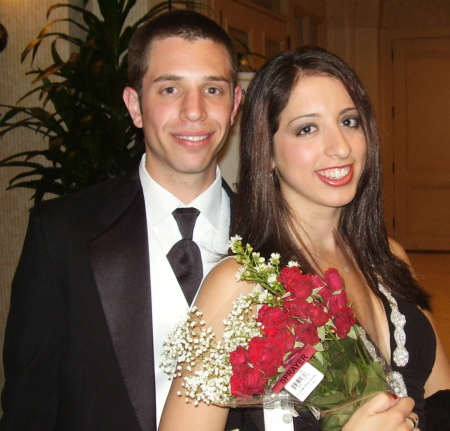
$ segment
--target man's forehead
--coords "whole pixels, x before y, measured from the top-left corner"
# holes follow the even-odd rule
[[[231,76],[231,61],[227,50],[223,45],[207,38],[201,38],[189,39],[178,36],[168,36],[170,37],[159,38],[153,41],[150,45],[147,55],[147,62],[148,68],[155,69],[159,69],[159,66],[163,64],[175,70],[179,67],[183,71],[183,63],[195,63],[194,58],[204,57],[207,52],[208,65],[224,70],[222,75]],[[206,64],[198,64],[199,69]]]

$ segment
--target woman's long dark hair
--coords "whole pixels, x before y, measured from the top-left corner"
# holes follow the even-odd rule
[[[379,142],[376,124],[370,100],[359,79],[346,63],[336,56],[320,48],[305,48],[295,51],[284,52],[270,61],[257,72],[249,87],[244,104],[241,121],[241,137],[238,195],[235,201],[232,233],[240,235],[245,243],[249,243],[264,256],[268,256],[273,252],[280,252],[285,263],[289,260],[297,260],[305,271],[315,272],[308,260],[309,253],[302,253],[298,244],[301,238],[293,236],[292,232],[296,232],[292,211],[281,193],[273,166],[274,154],[274,143],[273,138],[279,127],[280,115],[288,103],[291,94],[298,80],[305,76],[330,76],[340,81],[349,93],[359,113],[367,145],[366,162],[353,200],[343,208],[337,232],[337,240],[351,250],[352,258],[371,289],[379,297],[378,276],[382,277],[383,283],[393,292],[425,309],[430,309],[429,295],[423,291],[405,263],[391,253],[386,230],[383,205]]]

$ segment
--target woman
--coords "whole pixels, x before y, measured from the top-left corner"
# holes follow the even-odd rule
[[[241,160],[238,196],[236,200],[232,232],[239,235],[267,258],[273,252],[280,252],[284,265],[290,260],[299,261],[303,272],[324,273],[328,267],[338,267],[344,279],[347,293],[358,320],[394,370],[402,373],[408,394],[415,402],[413,413],[411,398],[392,401],[383,393],[357,411],[343,430],[402,430],[415,429],[418,416],[421,431],[428,430],[424,399],[450,388],[450,365],[432,326],[429,314],[429,297],[420,287],[411,272],[404,250],[395,241],[388,239],[384,222],[378,136],[370,101],[358,78],[342,60],[322,49],[306,49],[281,54],[269,62],[255,75],[247,94],[241,122]],[[204,320],[220,335],[222,320],[227,316],[236,297],[251,290],[253,286],[233,279],[240,266],[232,259],[225,259],[206,279],[196,302],[198,308],[204,312]],[[175,394],[181,390],[181,379],[175,379],[162,420],[160,430],[180,429],[188,422],[193,429],[222,430],[227,412],[218,407],[202,405],[196,409]],[[406,343],[401,338],[396,342],[393,334],[402,330],[398,321],[390,322],[391,309],[396,308],[406,317]]]

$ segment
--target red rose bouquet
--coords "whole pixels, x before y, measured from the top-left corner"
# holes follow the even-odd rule
[[[385,363],[367,338],[363,329],[357,326],[353,311],[349,305],[342,279],[335,268],[328,269],[323,276],[302,273],[298,265],[293,262],[280,270],[280,256],[274,253],[268,263],[248,245],[244,247],[237,236],[231,240],[230,246],[242,268],[236,276],[238,280],[253,282],[256,286],[250,294],[239,297],[226,321],[222,340],[216,342],[214,332],[206,328],[198,309],[191,310],[189,318],[180,325],[165,346],[162,365],[169,374],[175,377],[183,375],[186,400],[232,406],[263,406],[271,409],[281,398],[294,417],[298,408],[309,408],[319,417],[322,429],[328,431],[340,430],[355,410],[369,397],[388,388]],[[201,367],[191,372],[199,360],[203,361]]]

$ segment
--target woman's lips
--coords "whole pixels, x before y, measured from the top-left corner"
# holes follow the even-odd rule
[[[353,164],[341,167],[337,167],[320,170],[316,172],[320,180],[326,184],[335,187],[339,187],[347,185],[353,178],[354,168]]]

